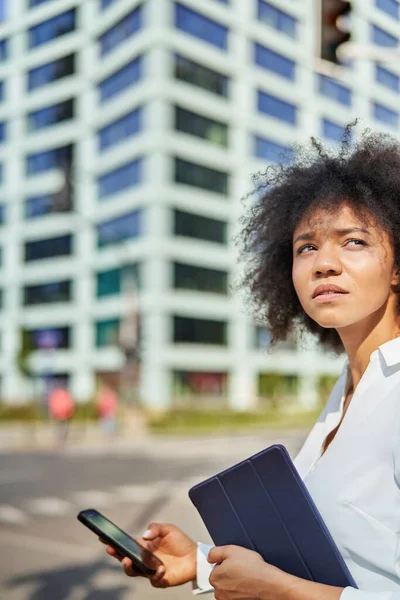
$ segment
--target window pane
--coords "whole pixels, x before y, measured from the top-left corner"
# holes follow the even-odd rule
[[[4,40],[0,40],[0,62],[4,62],[9,58],[8,53],[8,40],[6,39],[2,39]]]
[[[258,136],[254,136],[254,153],[256,157],[272,163],[278,162],[285,164],[292,161],[294,157],[293,151],[288,147],[269,139]]]
[[[278,119],[295,125],[297,121],[297,107],[274,96],[258,90],[258,94],[257,98],[258,102],[258,111]]]
[[[4,122],[0,122],[0,143],[1,143],[5,142],[7,133],[7,124]]]
[[[222,244],[227,244],[227,226],[226,222],[197,215],[178,210],[174,210],[174,235],[187,237]]]
[[[116,145],[127,139],[132,137],[141,131],[142,127],[142,115],[143,109],[140,107],[99,130],[98,135],[98,142],[99,150],[103,151]]]
[[[65,189],[57,193],[44,195],[30,196],[25,201],[24,219],[34,219],[48,214],[69,212],[73,209],[72,197],[69,191],[69,198],[62,197],[60,198],[65,191]]]
[[[41,87],[47,84],[71,75],[75,73],[75,55],[72,54],[64,57],[28,71],[28,89],[33,90]]]
[[[72,119],[74,116],[74,100],[72,99],[31,112],[28,115],[28,130],[32,132],[43,129],[64,121]]]
[[[175,129],[188,134],[205,139],[210,142],[220,146],[227,147],[228,145],[228,128],[226,124],[200,115],[176,106],[175,109]]]
[[[141,29],[143,18],[142,20],[143,7],[139,6],[127,15],[116,24],[102,35],[99,38],[101,56],[105,56],[110,52],[132,36]]]
[[[76,27],[76,10],[72,9],[54,17],[46,21],[34,26],[29,29],[29,47],[32,48],[46,43],[49,41],[57,38],[73,31]]]
[[[27,262],[44,259],[70,255],[72,252],[72,234],[61,236],[48,239],[25,243],[25,252],[24,261]]]
[[[32,175],[48,171],[49,170],[60,168],[66,164],[72,164],[73,148],[72,144],[67,146],[58,148],[42,152],[31,154],[27,156],[26,161],[27,174]]]
[[[98,178],[98,195],[101,200],[127,189],[139,184],[142,179],[142,164],[143,160],[139,158],[103,175]]]
[[[221,96],[228,97],[228,92],[229,78],[222,74],[207,68],[193,61],[187,59],[179,55],[175,55],[175,78],[213,93]]]
[[[5,224],[6,216],[6,205],[3,203],[1,203],[0,206],[0,226],[4,225]]]
[[[377,64],[375,66],[376,81],[388,88],[396,92],[400,92],[400,76]]]
[[[35,7],[39,5],[43,4],[50,1],[56,1],[54,0],[29,0],[29,8]]]
[[[179,289],[200,291],[221,294],[228,294],[228,273],[224,271],[212,269],[179,263],[173,263],[174,279],[174,288]]]
[[[209,344],[207,345],[221,345],[225,346],[227,343],[227,321],[218,321],[185,317],[173,316],[173,343]]]
[[[371,25],[371,38],[372,42],[379,46],[390,47],[396,47],[398,44],[398,39],[379,27],[375,25]]]
[[[107,221],[97,226],[98,247],[103,248],[112,245],[118,244],[128,239],[134,239],[142,234],[142,210],[136,210],[121,216]]]
[[[141,287],[141,276],[140,265],[136,263],[128,266],[129,267],[116,268],[104,271],[98,273],[96,279],[96,296],[99,298],[107,296],[111,296],[120,294],[123,288],[124,280],[132,279],[133,278],[139,290]]]
[[[327,119],[323,119],[322,124],[323,132],[323,136],[328,139],[338,142],[340,141],[344,133],[344,127],[333,122]]]
[[[101,348],[101,347],[114,346],[118,344],[119,335],[120,319],[116,318],[115,319],[111,319],[99,321],[96,324],[96,347]]]
[[[297,38],[297,20],[290,15],[263,0],[258,0],[258,13],[257,18],[264,23],[285,34],[293,38]]]
[[[319,75],[318,79],[319,93],[332,99],[344,105],[351,106],[352,100],[352,94],[351,90],[331,78],[324,75]]]
[[[392,126],[398,129],[399,123],[399,113],[381,104],[377,103],[373,103],[373,115],[375,119],[382,122]]]
[[[105,10],[107,8],[111,5],[115,3],[118,0],[100,0],[100,6],[101,10]]]
[[[375,0],[376,7],[387,13],[389,15],[393,17],[397,20],[399,20],[400,12],[400,5],[398,0]]]
[[[224,172],[219,171],[193,163],[175,157],[175,182],[184,184],[196,187],[226,195],[228,194],[228,174]]]
[[[182,31],[205,41],[222,49],[227,49],[228,28],[219,23],[195,11],[190,9],[184,5],[179,3],[175,3],[175,26]]]
[[[39,350],[51,346],[52,348],[67,349],[71,347],[71,327],[58,327],[56,328],[45,328],[29,330],[26,330],[27,339],[28,346],[34,350]]]
[[[143,61],[142,57],[138,57],[110,76],[101,82],[98,86],[100,94],[100,102],[105,103],[111,98],[135,84],[142,78],[142,65]]]
[[[64,281],[59,281],[42,284],[24,286],[23,292],[24,296],[24,306],[55,303],[60,302],[67,302],[71,300],[72,282],[69,280],[62,280]]]
[[[296,67],[295,62],[285,57],[270,49],[265,47],[258,43],[254,43],[253,47],[254,53],[254,63],[270,71],[289,79],[294,80],[295,78],[295,69]]]

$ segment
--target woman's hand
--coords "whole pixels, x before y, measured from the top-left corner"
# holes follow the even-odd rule
[[[173,586],[177,586],[195,580],[196,576],[197,554],[197,544],[175,525],[162,523],[151,523],[142,538],[135,538],[138,542],[156,555],[164,564],[157,568],[155,575],[147,577],[154,587],[164,588]],[[107,546],[106,550],[108,554],[116,558],[122,563],[126,575],[133,577],[144,575],[135,569],[131,559],[121,557],[111,546]]]
[[[259,553],[237,546],[231,545],[229,546],[215,547],[210,550],[207,559],[209,563],[217,563],[211,573],[209,580],[215,591],[215,600],[280,600],[287,597],[287,592],[295,583],[296,578],[277,568],[265,562]]]

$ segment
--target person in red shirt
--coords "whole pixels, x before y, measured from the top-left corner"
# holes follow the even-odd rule
[[[49,395],[49,414],[56,424],[56,436],[58,443],[62,445],[66,442],[68,436],[69,422],[74,412],[74,404],[71,396],[68,390],[61,386],[56,386]]]
[[[96,404],[97,411],[101,421],[101,425],[103,430],[106,434],[111,435],[116,432],[116,420],[118,405],[118,397],[115,391],[109,386],[105,384],[102,384],[98,393]]]

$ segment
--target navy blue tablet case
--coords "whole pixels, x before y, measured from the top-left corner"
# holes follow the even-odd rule
[[[357,586],[306,487],[296,469],[285,447],[281,445],[273,445],[224,471],[189,489],[189,496],[202,518],[215,545],[219,546],[233,544],[257,551],[269,563],[293,575],[316,582],[339,587]]]

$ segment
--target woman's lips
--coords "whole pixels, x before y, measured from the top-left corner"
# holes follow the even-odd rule
[[[336,301],[349,294],[345,293],[336,292],[334,293],[329,293],[321,294],[315,297],[313,300],[318,303],[327,303],[331,302]]]

